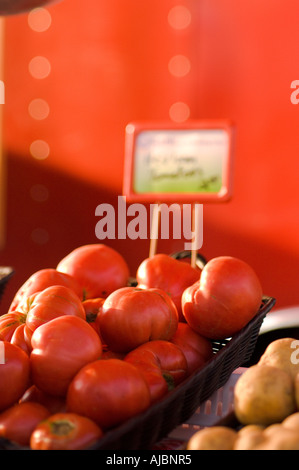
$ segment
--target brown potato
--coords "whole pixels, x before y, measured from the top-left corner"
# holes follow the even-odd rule
[[[265,439],[259,444],[254,447],[254,450],[299,450],[299,432],[286,428],[282,425],[276,425],[272,428],[271,432],[265,433]]]
[[[256,424],[249,424],[244,426],[238,431],[239,436],[240,435],[245,435],[245,434],[257,431],[263,431],[265,428],[265,426]]]
[[[267,365],[275,367],[282,369],[291,374],[294,379],[299,372],[299,356],[297,359],[297,350],[299,354],[299,341],[293,338],[280,338],[270,343],[261,357],[258,363],[260,365]]]
[[[296,412],[290,415],[282,421],[282,425],[286,428],[294,430],[299,432],[299,412]]]
[[[187,444],[187,450],[232,450],[234,445],[235,440],[237,436],[237,431],[227,427],[223,426],[213,426],[211,427],[205,428],[198,431],[190,438]]]
[[[263,433],[264,427],[259,425],[246,425],[238,431],[237,437],[235,441],[233,450],[252,450],[258,445],[262,443],[264,439],[264,435]]]
[[[264,436],[266,437],[270,437],[274,435],[275,434],[280,432],[282,428],[282,424],[280,423],[275,423],[265,428],[264,432]]]
[[[289,374],[283,370],[266,365],[255,365],[250,367],[241,375],[236,384],[234,392],[234,408],[237,419],[244,425],[251,424],[258,424],[267,426],[273,423],[277,423],[281,421],[291,414],[296,411],[296,407],[293,380]]]

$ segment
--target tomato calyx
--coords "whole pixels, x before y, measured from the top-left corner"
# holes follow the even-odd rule
[[[98,312],[88,312],[86,315],[86,319],[87,323],[94,323],[97,317]]]
[[[64,420],[59,420],[52,422],[50,422],[50,426],[52,434],[54,434],[58,436],[65,436],[70,434],[75,428],[74,424],[67,420],[63,419]]]
[[[169,391],[174,390],[175,387],[175,383],[174,379],[171,374],[167,372],[163,372],[162,375],[167,384],[168,390]]]

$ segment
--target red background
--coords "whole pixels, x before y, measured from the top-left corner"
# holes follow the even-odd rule
[[[236,125],[234,192],[232,201],[222,204],[205,204],[202,253],[208,258],[224,254],[241,257],[252,265],[261,279],[265,294],[277,297],[277,307],[299,303],[299,196],[298,192],[299,156],[299,107],[291,103],[291,81],[298,79],[299,32],[298,27],[299,3],[295,0],[288,0],[283,3],[273,0],[180,0],[85,0],[64,0],[47,6],[52,25],[45,31],[39,32],[30,29],[27,13],[5,18],[4,70],[2,79],[5,84],[4,125],[4,148],[7,171],[6,192],[6,241],[0,252],[0,265],[13,265],[16,271],[1,305],[1,314],[5,312],[14,292],[34,271],[46,267],[55,267],[60,259],[78,245],[98,242],[95,233],[95,208],[102,203],[115,203],[122,192],[125,126],[132,121],[168,120],[170,106],[177,101],[184,101],[190,108],[190,119],[231,119]],[[106,240],[126,257],[134,276],[137,265],[148,255],[149,244],[148,240]],[[186,6],[191,14],[190,26],[176,31],[168,22],[169,10],[176,5]],[[178,78],[171,75],[168,69],[169,60],[176,54],[185,54],[192,66],[187,76]],[[51,65],[50,75],[43,79],[32,78],[27,65],[34,56],[45,56]],[[48,103],[50,111],[48,118],[38,121],[28,114],[29,102],[39,97]],[[29,151],[31,142],[40,138],[48,143],[51,152],[47,159],[35,160]],[[32,189],[41,184],[49,197],[40,202],[32,197]],[[181,241],[158,244],[159,251],[171,252],[182,247]]]

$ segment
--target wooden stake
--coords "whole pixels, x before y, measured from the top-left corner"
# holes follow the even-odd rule
[[[160,207],[158,203],[154,205],[151,223],[150,242],[150,244],[149,257],[153,257],[156,254],[157,250],[157,244],[159,231],[160,219]]]
[[[198,238],[199,232],[199,210],[197,205],[193,205],[192,210],[192,229],[193,235],[191,253],[191,266],[195,268],[196,267],[197,255]]]

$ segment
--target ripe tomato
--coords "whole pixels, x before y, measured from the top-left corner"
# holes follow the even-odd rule
[[[19,289],[15,295],[11,304],[9,310],[10,311],[18,310],[19,306],[24,302],[24,299],[26,299],[32,295],[45,289],[51,286],[57,285],[61,285],[69,288],[73,290],[78,296],[81,300],[83,297],[83,293],[82,289],[78,283],[74,278],[67,274],[59,272],[55,269],[48,268],[40,270],[31,275],[26,281]]]
[[[187,361],[184,354],[181,349],[171,342],[160,340],[154,340],[143,344],[127,354],[124,360],[132,364],[139,369],[140,373],[143,375],[149,386],[151,394],[151,400],[153,402],[165,395],[168,391],[172,389],[186,378],[188,369]]]
[[[169,379],[169,377],[164,377],[154,354],[149,351],[144,351],[142,355],[134,358],[134,349],[124,358],[125,361],[137,367],[147,383],[150,391],[151,403],[153,403],[157,401],[166,395],[170,390],[174,388],[174,384]]]
[[[173,336],[170,341],[175,344],[181,349],[185,356],[187,361],[188,367],[188,374],[190,375],[192,372],[201,367],[213,356],[212,344],[210,340],[202,336],[193,330],[188,324],[183,322],[179,322],[177,330]]]
[[[129,274],[129,269],[127,264],[123,257],[115,250],[103,244],[92,244],[79,247],[70,253],[58,263],[57,270],[68,274],[74,277],[80,284],[84,291],[84,299],[100,297],[106,297],[115,290],[128,284]]]
[[[9,312],[1,316],[0,317],[0,333],[2,338],[6,341],[11,341],[14,332],[20,325],[25,324],[26,320],[26,314],[24,313],[19,312],[15,311],[16,312]]]
[[[67,410],[88,417],[93,420],[103,429],[111,428],[144,411],[149,407],[151,402],[150,393],[147,383],[136,367],[120,359],[108,359],[95,361],[84,366],[77,374],[72,381],[68,389],[67,398]]]
[[[210,260],[203,269],[200,280],[185,290],[182,297],[182,309],[187,322],[195,331],[206,337],[213,339],[221,339],[229,337],[238,331],[248,323],[257,313],[262,301],[262,288],[259,280],[253,269],[245,262],[237,258],[226,256],[221,256]]]
[[[32,350],[31,341],[31,337],[32,335],[31,330],[29,330],[26,324],[20,324],[15,330],[11,338],[10,342],[21,348],[25,352],[29,355],[30,354]]]
[[[21,403],[31,402],[38,403],[42,405],[52,414],[59,412],[66,412],[66,407],[65,398],[49,394],[40,390],[33,384],[27,389],[18,402]]]
[[[162,289],[142,289],[134,287],[125,287],[113,292],[104,302],[100,315],[100,326],[101,334],[105,343],[110,350],[118,352],[127,352],[150,340],[161,339],[167,340],[171,338],[176,330],[178,322],[178,315],[176,307],[170,297]]]
[[[51,416],[39,424],[37,426],[31,435],[30,444],[31,449],[36,450],[82,450],[90,447],[96,443],[103,435],[103,432],[98,425],[89,418],[72,413],[58,413]]]
[[[30,358],[32,381],[39,389],[52,395],[63,396],[66,394],[68,386],[75,374],[87,363],[100,358],[102,351],[102,346],[100,338],[91,326],[83,319],[75,316],[65,315],[54,319],[42,325],[34,331],[31,341],[33,349],[31,353]]]
[[[185,321],[181,308],[181,297],[184,290],[195,282],[200,278],[201,272],[200,268],[194,268],[189,264],[185,262],[177,260],[163,253],[161,254],[157,254],[144,260],[137,269],[136,279],[138,283],[138,287],[145,288],[160,288],[169,294],[176,306],[178,311],[180,321]]]
[[[33,331],[41,325],[59,316],[74,316],[85,319],[85,312],[82,303],[76,293],[69,288],[64,286],[50,286],[44,290],[29,297],[25,303],[24,310],[27,308],[27,312],[26,324],[31,331]]]
[[[28,355],[18,347],[6,341],[0,341],[0,411],[2,411],[16,403],[28,387],[30,382],[30,363]]]
[[[29,446],[31,435],[36,426],[50,415],[49,411],[45,407],[38,403],[31,403],[18,403],[7,409],[0,414],[0,437],[13,441],[22,446]]]
[[[85,300],[82,304],[84,308],[86,316],[86,320],[95,330],[99,335],[101,338],[100,329],[99,318],[102,307],[105,300],[104,298],[93,298],[95,299],[89,299]]]

